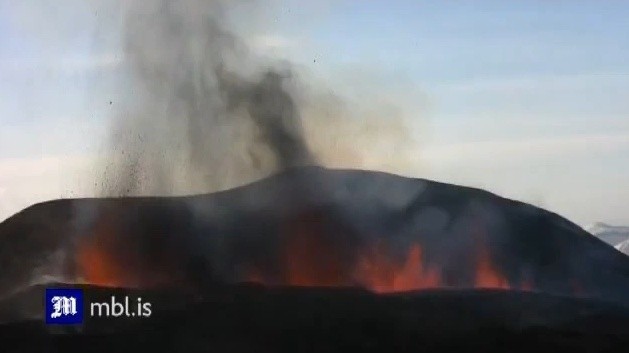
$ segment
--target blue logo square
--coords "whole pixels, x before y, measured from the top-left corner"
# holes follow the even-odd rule
[[[59,289],[51,289],[47,288],[45,291],[45,306],[46,324],[62,324],[66,325],[75,324],[83,323],[84,313],[83,289],[71,289],[67,288]]]

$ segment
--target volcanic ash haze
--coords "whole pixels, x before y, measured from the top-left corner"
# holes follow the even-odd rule
[[[228,179],[282,168],[315,163],[305,144],[298,109],[286,87],[285,77],[289,72],[279,72],[256,61],[240,39],[226,29],[226,24],[220,20],[225,11],[223,2],[213,1],[186,0],[182,2],[158,1],[153,2],[133,1],[124,3],[126,14],[123,35],[125,55],[129,65],[131,81],[141,94],[134,96],[130,109],[114,121],[111,137],[116,150],[114,156],[122,159],[105,176],[105,194],[123,195],[172,193],[177,186],[203,190],[214,190]]]
[[[240,185],[291,167],[331,162],[341,167],[375,167],[380,163],[406,159],[413,143],[407,135],[403,119],[394,111],[376,107],[362,111],[378,111],[378,119],[367,116],[358,118],[334,92],[316,93],[320,89],[304,83],[289,62],[277,62],[258,55],[247,46],[247,41],[236,35],[227,19],[234,2],[189,0],[175,2],[134,0],[121,3],[126,13],[122,32],[126,66],[131,89],[128,103],[114,120],[111,128],[110,141],[113,151],[105,163],[101,195],[106,196],[187,194],[220,190]],[[362,145],[394,144],[395,155],[382,156],[372,161],[354,144],[368,134],[371,141]],[[372,131],[390,131],[385,137],[379,137]],[[345,136],[333,136],[338,131],[347,131]],[[318,156],[309,148],[312,143]],[[308,116],[308,122],[302,119],[303,114]]]

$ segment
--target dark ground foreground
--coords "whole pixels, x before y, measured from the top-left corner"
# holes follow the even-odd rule
[[[431,291],[411,294],[379,296],[355,289],[289,288],[266,289],[254,286],[239,286],[214,290],[202,297],[184,295],[178,292],[117,290],[86,287],[85,301],[107,301],[112,294],[121,299],[124,295],[141,296],[144,302],[152,302],[153,314],[150,318],[118,319],[88,319],[82,327],[45,326],[40,319],[0,325],[0,352],[307,352],[461,352],[629,352],[629,309],[592,300],[560,297],[532,293],[497,291]],[[0,304],[16,308],[43,293],[43,288],[36,287],[27,295]]]

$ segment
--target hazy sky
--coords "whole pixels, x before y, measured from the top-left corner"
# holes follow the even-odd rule
[[[355,104],[378,95],[397,105],[404,118],[417,123],[408,126],[417,141],[417,161],[405,167],[404,174],[485,188],[501,195],[530,202],[566,216],[583,226],[596,221],[629,224],[629,20],[629,2],[620,1],[333,1],[274,1],[260,7],[245,4],[232,12],[236,28],[253,49],[267,56],[289,59],[309,76]],[[104,1],[0,0],[0,220],[35,202],[53,198],[93,195],[95,178],[92,160],[104,154],[106,125],[124,94],[124,58],[119,46],[117,3]],[[368,167],[379,167],[376,159]]]

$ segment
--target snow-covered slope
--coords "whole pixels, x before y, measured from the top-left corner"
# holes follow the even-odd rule
[[[616,245],[615,248],[624,253],[628,255],[629,255],[629,239],[628,239]]]
[[[613,246],[621,245],[620,244],[629,240],[629,227],[623,226],[614,226],[603,223],[597,223],[587,228],[587,231],[604,241]],[[629,246],[629,243],[626,245]]]

